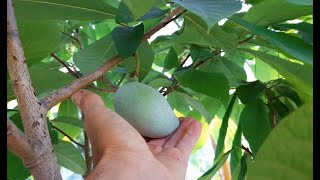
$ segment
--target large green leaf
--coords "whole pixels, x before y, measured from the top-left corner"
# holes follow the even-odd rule
[[[139,47],[137,50],[137,59],[138,57],[140,61],[139,68],[139,75],[138,73],[139,80],[141,80],[145,78],[151,69],[152,64],[154,60],[155,55],[154,54],[153,50],[149,44],[148,42],[143,42]]]
[[[237,98],[237,96],[238,95],[234,94],[231,99],[229,103],[225,113],[223,117],[221,126],[219,132],[219,133],[216,150],[215,153],[215,160],[217,160],[220,155],[224,152],[225,146],[225,140],[227,132],[229,118],[232,112],[233,107]]]
[[[262,145],[255,159],[255,163],[251,166],[248,167],[248,180],[265,179],[287,180],[296,179],[313,179],[313,103],[309,102],[290,114],[280,122],[270,135]]]
[[[81,153],[80,150],[75,147],[70,143],[63,141],[59,141],[59,143],[53,145],[54,150],[57,157],[58,164],[74,172],[79,174],[84,175],[86,171],[86,166],[84,158]]]
[[[287,0],[266,0],[262,1],[258,4],[250,8],[248,12],[244,14],[243,18],[244,20],[260,26],[269,26],[267,25],[283,22],[287,20],[291,20],[302,16],[308,15],[313,13],[313,9],[312,6],[302,6],[289,3]]]
[[[28,169],[27,170],[23,164],[22,160],[14,154],[8,150],[7,151],[7,179],[10,180],[16,180],[27,179],[31,174]]]
[[[175,74],[175,75],[178,80],[183,86],[188,87],[193,90],[202,94],[218,99],[226,108],[228,103],[229,97],[229,86],[228,81],[224,75],[220,73],[209,73],[197,70],[186,70],[184,71],[180,71]]]
[[[48,56],[52,52],[56,51],[59,46],[59,42],[61,38],[60,28],[56,21],[43,21],[39,22],[29,21],[25,21],[22,19],[18,19],[18,25],[19,35],[28,65],[38,62]]]
[[[241,113],[240,117],[240,121],[242,125],[242,128],[243,134],[249,143],[253,156],[255,157],[261,145],[271,131],[271,127],[268,112],[267,106],[262,102],[263,101],[259,99],[251,102],[245,106]]]
[[[246,82],[246,73],[243,67],[241,67],[235,63],[226,58],[222,57],[218,57],[211,59],[207,60],[207,62],[199,68],[201,70],[206,72],[210,72],[221,73],[225,75],[228,80],[231,87],[236,87]]]
[[[201,176],[198,180],[211,180],[212,178],[216,173],[223,165],[227,159],[229,155],[232,151],[232,149],[230,150],[221,156],[217,159],[215,161],[213,167],[209,169],[206,173]]]
[[[305,64],[303,65],[285,60],[275,56],[269,55],[268,54],[252,50],[246,49],[241,49],[243,50],[250,53],[254,55],[268,64],[279,72],[282,76],[295,85],[297,89],[301,91],[300,93],[303,93],[312,96],[313,82],[313,68],[311,65]]]
[[[206,23],[208,25],[209,29],[216,23],[222,19],[230,16],[241,9],[241,2],[236,0],[183,0],[185,1],[177,0],[171,0],[176,3],[202,18]]]
[[[143,23],[140,23],[139,25],[132,27],[119,27],[115,28],[112,32],[112,37],[118,52],[123,58],[127,58],[133,55],[134,52],[136,51],[140,44],[143,36],[144,34],[144,27]]]
[[[110,34],[90,45],[86,48],[75,53],[74,58],[74,62],[76,65],[84,75],[88,74],[92,72],[104,64],[110,59],[118,54],[118,53],[114,44],[111,34]]]
[[[232,17],[231,20],[239,24],[243,27],[249,30],[253,33],[257,35],[261,36],[271,43],[276,47],[293,56],[298,59],[303,61],[305,63],[312,64],[313,62],[313,47],[309,44],[305,43],[302,39],[280,32],[275,32],[256,25],[250,23],[239,18],[236,18]]]
[[[91,1],[83,0],[40,0],[42,1],[36,0],[15,0],[14,5],[17,17],[26,19],[31,20],[75,20],[86,21],[107,19],[111,19],[115,18],[116,9],[105,2],[101,0],[89,0]]]
[[[179,35],[169,40],[175,43],[184,43],[195,44],[203,46],[212,46],[225,51],[225,56],[229,58],[232,58],[237,50],[238,41],[236,36],[235,35],[235,34],[224,32],[219,25],[215,25],[210,31],[209,34],[207,30],[207,25],[205,24],[203,20],[193,14],[189,13],[185,13],[187,14],[184,16],[185,23],[182,34]]]
[[[116,19],[117,22],[122,22],[126,23],[138,20],[139,19],[140,21],[143,15],[145,20],[146,16],[150,16],[145,14],[150,11],[150,10],[154,12],[155,9],[152,9],[152,7],[158,2],[155,0],[142,0],[144,1],[138,0],[122,0],[118,8]],[[152,14],[154,15],[150,15],[153,16],[156,14]]]

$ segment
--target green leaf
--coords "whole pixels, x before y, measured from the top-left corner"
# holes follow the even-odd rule
[[[116,22],[125,22],[125,23],[134,21],[140,18],[141,17],[151,9],[156,3],[156,1],[154,0],[142,0],[144,1],[138,0],[122,0],[118,8],[116,20]]]
[[[230,160],[230,164],[231,174],[233,174],[234,173],[237,166],[240,162],[241,161],[242,149],[240,148],[242,144],[241,141],[242,133],[242,129],[241,124],[239,121],[238,125],[233,141],[232,145],[233,147],[233,151],[231,153]]]
[[[28,169],[27,170],[23,164],[22,160],[14,154],[8,150],[7,151],[7,171],[7,179],[10,180],[16,180],[27,179],[31,174]]]
[[[255,100],[259,99],[263,92],[265,88],[265,86],[261,81],[257,80],[258,81],[251,82],[245,85],[243,85],[239,86],[236,90],[236,92],[239,98],[243,104],[247,104],[252,102],[253,101],[257,101]]]
[[[144,21],[149,19],[158,18],[163,16],[170,10],[168,9],[163,10],[157,7],[152,7],[150,11],[149,11],[140,18],[137,20],[142,21]]]
[[[227,159],[232,150],[232,149],[230,150],[221,156],[216,160],[215,161],[212,168],[211,168],[198,179],[199,180],[211,180],[212,178],[215,174],[223,165]]]
[[[144,79],[147,75],[151,69],[152,64],[154,60],[155,55],[154,54],[153,50],[149,44],[148,42],[143,42],[139,47],[137,51],[137,57],[138,57],[140,61],[139,72],[138,76],[140,81]]]
[[[182,34],[179,35],[171,39],[170,41],[176,43],[183,43],[196,44],[202,46],[212,46],[225,51],[225,56],[229,58],[232,58],[237,50],[238,41],[236,36],[235,35],[235,34],[225,32],[219,25],[215,25],[210,31],[208,34],[207,30],[207,26],[203,21],[203,20],[196,16],[192,14],[187,12],[184,17],[184,26]]]
[[[116,9],[103,1],[99,0],[89,0],[91,1],[83,0],[43,0],[39,1],[29,0],[15,0],[14,3],[16,15],[17,17],[24,18],[30,20],[70,20],[89,21],[96,20],[111,19],[115,18]]]
[[[168,94],[167,99],[167,100],[170,105],[172,109],[174,109],[184,115],[186,115],[190,112],[189,105],[185,100],[180,94],[179,92],[175,91],[171,92],[173,93]]]
[[[165,78],[159,78],[155,79],[149,82],[148,85],[149,86],[154,87],[152,88],[158,89],[160,87],[166,87],[171,86],[172,83],[169,79]]]
[[[210,114],[201,103],[202,102],[198,102],[200,101],[191,97],[186,94],[177,92],[178,95],[182,96],[187,104],[201,113],[201,114],[206,120],[208,124],[210,123],[213,117],[213,116],[210,115]]]
[[[279,123],[262,145],[255,159],[255,163],[251,166],[248,167],[248,172],[247,179],[249,180],[264,179],[280,179],[284,180],[295,179],[313,179],[313,102],[309,102],[290,114]]]
[[[62,124],[60,125],[66,124],[74,126],[79,128],[84,129],[84,125],[82,121],[77,118],[72,117],[60,116],[52,120],[52,123],[55,124]]]
[[[78,109],[74,104],[71,99],[67,99],[69,100],[66,100],[59,105],[59,108],[57,117],[69,117],[77,119],[79,118],[78,115]],[[72,138],[76,139],[80,134],[82,129],[74,126],[72,123],[72,125],[64,123],[55,123],[54,125],[63,131],[67,134]],[[59,138],[62,139],[64,136],[65,135],[59,134]]]
[[[313,7],[311,6],[302,6],[289,3],[288,0],[265,0],[260,3],[250,8],[248,12],[244,14],[243,19],[244,20],[260,26],[266,26],[286,21],[286,20],[290,20],[295,19],[299,17],[304,16],[311,14],[313,14]]]
[[[215,1],[209,0],[182,0],[184,1],[178,0],[171,0],[174,2],[178,4],[186,9],[191,12],[202,18],[206,23],[208,25],[209,29],[215,24],[222,19],[230,16],[240,10],[242,6],[240,1],[232,0],[213,0]]]
[[[313,47],[310,45],[304,42],[303,40],[285,33],[279,32],[275,32],[253,24],[238,18],[231,17],[230,19],[245,28],[249,30],[253,33],[257,35],[261,36],[278,48],[304,62],[304,63],[313,64]]]
[[[195,61],[199,59],[200,61],[204,61],[212,57],[213,57],[213,52],[212,54],[211,50],[198,47],[199,46],[192,46],[190,49],[190,55],[193,61]]]
[[[242,111],[240,117],[240,121],[242,125],[242,128],[243,134],[249,143],[250,147],[252,151],[253,157],[255,157],[261,145],[271,131],[271,127],[268,112],[267,106],[261,101],[263,100],[258,99],[257,101],[253,101],[246,105]]]
[[[52,145],[53,144],[58,144],[59,140],[58,137],[58,133],[53,127],[51,122],[49,121],[47,121],[47,124],[50,137]]]
[[[235,63],[226,58],[222,57],[215,57],[217,58],[210,59],[202,65],[199,69],[206,72],[219,73],[221,73],[225,75],[228,80],[231,87],[236,87],[245,83],[246,83],[246,73],[243,67],[241,67]]]
[[[238,178],[238,180],[245,180],[245,179],[247,172],[247,164],[246,160],[247,162],[248,153],[245,152],[241,159],[240,172]]]
[[[216,150],[215,153],[215,160],[217,160],[224,151],[225,143],[225,139],[227,132],[229,118],[232,112],[233,107],[235,103],[236,98],[237,100],[237,96],[238,95],[234,94],[228,105],[227,109],[223,117],[221,126],[219,132],[219,133]]]
[[[136,51],[140,44],[143,36],[144,34],[144,27],[143,23],[140,23],[140,24],[134,27],[119,27],[115,28],[112,32],[112,37],[118,52],[124,59],[129,57],[132,56],[135,51]]]
[[[30,65],[40,61],[46,57],[52,52],[58,50],[61,37],[60,28],[57,23],[58,22],[52,21],[39,22],[37,21],[25,21],[21,19],[18,19],[18,26],[19,34],[24,52],[28,65]]]
[[[80,150],[75,147],[70,143],[63,141],[59,141],[59,143],[53,145],[54,150],[57,157],[58,164],[74,172],[79,174],[84,175],[86,171],[86,167],[84,158],[81,154]]]
[[[296,105],[298,106],[302,105],[302,101],[298,94],[290,87],[285,85],[279,85],[275,87],[275,89],[281,96],[286,97],[290,99],[295,102]]]
[[[111,35],[110,34],[90,45],[84,49],[77,52],[74,56],[74,62],[78,68],[79,68],[83,75],[89,74],[104,64],[110,59],[117,55],[118,53]]]
[[[175,75],[177,79],[183,86],[188,87],[193,90],[202,94],[218,99],[226,108],[228,103],[229,97],[229,86],[228,81],[224,75],[220,73],[210,73],[204,72],[197,70],[186,70],[184,71],[180,71],[176,73],[175,74]]]
[[[172,47],[171,47],[164,61],[164,67],[167,69],[171,69],[176,67],[179,66],[179,61],[178,56],[174,48]]]
[[[304,22],[300,22],[302,23],[292,24],[278,24],[272,25],[272,28],[284,31],[292,29],[298,30],[298,33],[301,34],[303,40],[308,43],[313,44],[313,24],[308,23]]]
[[[48,94],[57,89],[67,85],[75,79],[73,77],[62,72],[57,70],[47,69],[42,68],[44,67],[38,66],[34,66],[30,68],[30,74],[33,86],[36,94],[40,96],[37,97],[43,97],[43,96]],[[8,89],[7,93],[7,97],[10,99],[14,98],[14,95],[12,90]],[[8,82],[8,86],[11,87],[12,85],[11,81]]]
[[[288,2],[299,5],[313,5],[313,1],[311,0],[288,0]]]
[[[243,50],[250,53],[254,55],[268,64],[275,69],[285,78],[290,82],[295,85],[295,87],[301,92],[299,93],[304,93],[312,96],[313,82],[313,68],[311,65],[305,64],[303,65],[285,60],[275,56],[270,55],[260,52],[252,50],[246,49],[241,49]]]

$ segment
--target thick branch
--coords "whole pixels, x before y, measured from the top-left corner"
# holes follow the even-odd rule
[[[27,162],[31,161],[36,158],[35,153],[36,155],[35,150],[34,148],[36,143],[34,143],[32,144],[30,139],[19,129],[16,126],[10,119],[7,119],[7,148],[9,149],[15,154],[19,157],[25,162]]]
[[[24,54],[19,37],[12,2],[11,0],[7,0],[7,62],[10,79],[13,83],[13,90],[18,103],[25,133],[27,137],[40,143],[40,152],[37,157],[24,164],[31,172],[35,179],[62,179],[60,173],[58,165],[53,150],[47,126],[46,115],[46,111],[42,108],[41,104],[35,96],[34,89],[33,89]]]
[[[83,88],[94,81],[100,78],[101,76],[121,62],[122,58],[118,55],[105,62],[107,63],[103,65],[95,71],[72,82],[70,85],[57,90],[41,100],[41,102],[44,106],[46,110],[48,110],[60,102],[68,98],[73,94],[79,90]],[[184,11],[181,12],[181,8],[177,8],[174,10],[157,25],[148,32],[146,33],[142,39],[142,41],[146,41],[148,39],[156,32],[168,24],[172,21],[178,18]]]

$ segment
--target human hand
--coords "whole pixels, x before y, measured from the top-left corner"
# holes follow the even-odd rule
[[[105,107],[103,102],[99,96],[92,92],[85,90],[80,90],[72,96],[72,100],[80,109],[84,116],[84,121],[87,134],[92,146],[94,170],[85,179],[140,179],[151,179],[180,180],[185,179],[186,171],[188,163],[188,159],[196,142],[199,137],[201,130],[201,124],[190,118],[180,118],[180,124],[176,131],[166,137],[158,139],[152,139],[146,142],[140,134],[126,121],[119,115]]]

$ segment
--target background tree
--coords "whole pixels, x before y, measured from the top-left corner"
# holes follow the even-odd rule
[[[312,136],[313,58],[313,4],[311,0],[296,1],[292,0],[174,0],[170,1],[154,0],[124,0],[120,1],[104,0],[43,0],[39,1],[13,0],[7,0],[7,48],[8,59],[7,101],[11,103],[17,100],[18,106],[7,110],[7,179],[25,179],[32,174],[35,179],[61,179],[59,165],[84,176],[92,170],[90,145],[86,136],[81,118],[81,114],[68,97],[80,89],[87,88],[99,94],[109,108],[113,109],[113,99],[115,91],[135,75],[139,81],[156,89],[166,97],[177,116],[190,116],[202,122],[203,132],[193,152],[198,151],[210,138],[215,151],[212,167],[198,179],[222,178],[255,179],[312,179],[313,166]],[[175,23],[178,28],[173,34],[160,36],[153,40],[149,37],[170,23]],[[248,11],[238,12],[245,3],[252,6]],[[223,178],[215,175],[221,167],[224,173]],[[217,23],[227,17],[224,23]]]

